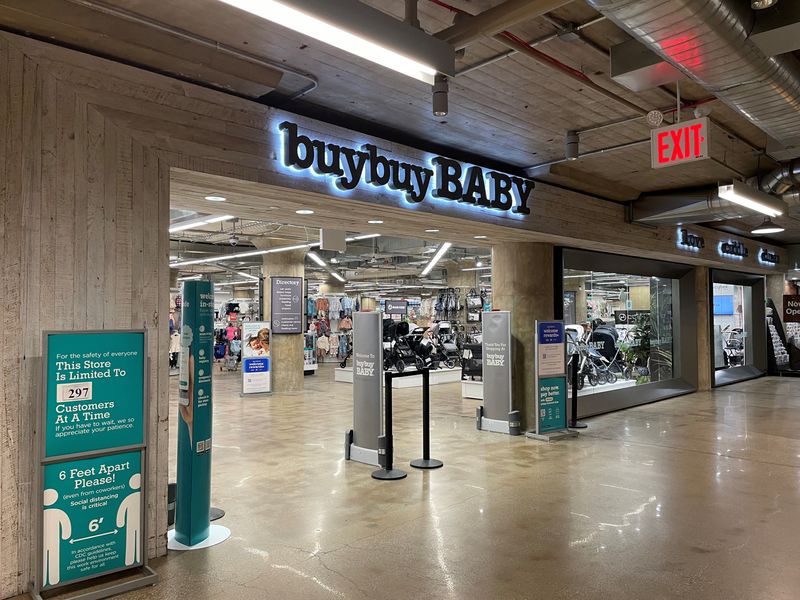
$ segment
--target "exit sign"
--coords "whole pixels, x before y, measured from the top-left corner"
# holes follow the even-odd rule
[[[652,168],[662,168],[709,158],[709,121],[707,116],[699,119],[684,121],[651,131],[651,162]]]

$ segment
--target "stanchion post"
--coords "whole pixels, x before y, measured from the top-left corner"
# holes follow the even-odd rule
[[[577,420],[578,402],[578,387],[580,364],[580,355],[577,353],[572,354],[572,364],[571,375],[572,383],[571,388],[571,418],[569,424],[569,428],[576,429],[582,429],[587,428],[587,425]]]
[[[443,467],[443,462],[436,459],[431,459],[430,454],[430,373],[429,369],[422,370],[423,391],[422,389],[423,399],[422,405],[423,409],[423,421],[422,425],[423,443],[423,458],[411,461],[410,466],[421,469],[433,469]]]
[[[393,480],[405,478],[408,475],[404,471],[393,468],[393,446],[392,423],[392,372],[386,372],[384,379],[385,386],[384,403],[384,437],[385,454],[382,468],[372,473],[372,478],[383,480]]]

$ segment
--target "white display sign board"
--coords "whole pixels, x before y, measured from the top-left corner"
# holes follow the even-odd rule
[[[242,394],[258,394],[271,392],[271,376],[272,368],[270,351],[271,343],[271,335],[270,322],[244,322],[241,329],[242,347]]]

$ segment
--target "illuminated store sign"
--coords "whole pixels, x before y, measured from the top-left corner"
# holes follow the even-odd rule
[[[698,250],[705,248],[705,241],[703,237],[695,234],[689,233],[687,229],[679,229],[678,244],[685,249]]]
[[[429,166],[404,162],[384,156],[374,144],[364,144],[359,150],[300,135],[296,124],[287,121],[280,124],[284,166],[303,171],[310,171],[315,175],[332,178],[334,184],[339,190],[346,191],[365,185],[402,192],[408,202],[417,203],[433,198],[523,215],[530,214],[528,203],[535,185],[533,181],[470,165],[440,156],[433,157]]]
[[[777,265],[780,261],[780,256],[776,253],[766,249],[762,248],[759,255],[759,262],[763,264],[770,265]]]
[[[749,250],[742,242],[734,241],[728,241],[726,242],[721,242],[720,245],[719,250],[722,255],[732,257],[743,259],[749,256]]]
[[[709,121],[707,117],[681,122],[651,131],[651,168],[662,168],[709,158]]]

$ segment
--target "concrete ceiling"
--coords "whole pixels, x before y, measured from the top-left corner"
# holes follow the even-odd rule
[[[650,129],[639,119],[612,126],[600,126],[638,116],[629,106],[613,100],[564,72],[518,53],[479,68],[472,68],[509,51],[494,39],[483,39],[469,46],[457,62],[458,75],[450,82],[450,114],[435,118],[431,112],[431,89],[426,85],[240,11],[215,0],[109,0],[104,4],[91,0],[0,0],[0,20],[6,27],[177,76],[390,139],[518,172],[528,169],[536,178],[619,201],[634,199],[640,192],[709,184],[734,177],[753,177],[774,168],[776,163],[758,151],[767,145],[764,133],[720,102],[712,102],[712,160],[655,171],[651,169],[648,146],[641,144],[564,163],[564,136],[567,130],[593,129],[581,135],[582,154],[648,138]],[[517,24],[509,29],[524,40],[538,40],[558,32],[561,25],[594,23],[581,30],[579,38],[555,38],[538,45],[536,49],[642,109],[674,107],[675,84],[635,94],[610,79],[608,49],[631,38],[588,6],[577,0],[547,15]],[[421,26],[428,32],[439,32],[452,24],[454,14],[431,0],[419,0]],[[450,0],[451,5],[475,15],[497,4],[502,0]],[[364,0],[368,4],[402,19],[403,0]],[[710,93],[689,81],[681,82],[681,96],[688,101],[707,99]],[[288,98],[309,85],[309,79],[296,73],[311,73],[320,86],[296,101]],[[208,42],[224,45],[226,52],[211,52]],[[159,28],[159,24],[185,32],[179,35]],[[271,218],[264,215],[251,215],[256,220]],[[127,15],[113,14],[121,8]]]

